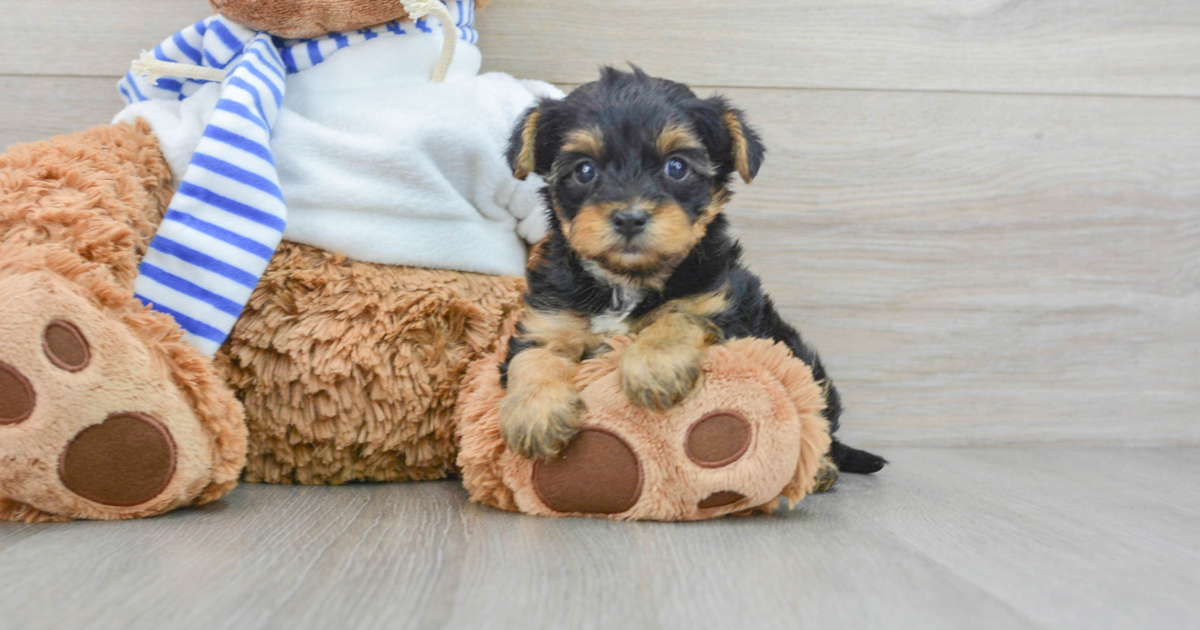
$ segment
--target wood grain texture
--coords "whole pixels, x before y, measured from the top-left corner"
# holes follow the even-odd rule
[[[115,78],[74,77],[38,77],[0,76],[0,150],[14,143],[35,141],[109,122],[124,104],[117,92]]]
[[[974,443],[1075,441],[1200,444],[1200,324],[1200,100],[730,89],[725,91],[761,128],[770,152],[757,181],[734,198],[729,214],[751,262],[786,315],[820,349],[847,402],[846,428],[856,439],[889,443]]]
[[[0,75],[48,75],[117,77],[125,74],[131,61],[188,25],[213,13],[206,0],[0,0],[0,51]]]
[[[541,0],[500,0],[481,12],[482,46],[489,67],[522,76],[564,83],[586,82],[600,63],[637,62],[653,73],[667,74],[693,84],[714,86],[839,88],[1163,95],[1200,95],[1200,6],[1191,0],[1073,0],[1061,2],[1015,2],[1011,0],[864,0],[830,3],[767,0],[731,2],[724,0],[589,0],[553,5]],[[0,74],[122,75],[131,59],[184,26],[211,13],[204,0],[0,0],[0,35],[6,43]],[[84,55],[61,54],[64,48],[89,51]],[[46,37],[52,20],[55,36]]]
[[[508,514],[469,504],[456,482],[315,488],[244,486],[219,504],[144,521],[27,526],[0,523],[0,587],[6,595],[4,627],[150,628],[583,628],[854,627],[903,629],[1195,627],[1200,621],[1200,556],[1194,542],[1200,523],[1200,496],[1193,481],[1200,472],[1200,451],[1190,449],[1045,448],[1015,449],[899,449],[887,452],[895,464],[876,478],[846,476],[832,494],[811,497],[789,514],[681,525],[545,519]]]
[[[569,3],[549,13],[543,0],[503,0],[480,15],[485,35],[480,42],[489,67],[524,76],[565,83],[588,81],[599,64],[637,63],[653,74],[664,74],[695,85],[722,86],[1163,95],[1200,95],[1200,5],[1190,0],[1077,0],[1049,2],[1002,0],[858,0],[851,2],[797,2],[793,0],[657,0],[591,0]]]

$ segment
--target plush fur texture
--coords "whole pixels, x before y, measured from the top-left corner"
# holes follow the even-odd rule
[[[400,0],[210,0],[210,5],[217,11],[240,24],[286,38],[300,38],[315,37],[332,32],[354,30],[406,18],[407,14]],[[481,7],[491,0],[475,0],[476,7]]]
[[[131,292],[137,265],[172,193],[170,172],[147,125],[141,124],[103,127],[34,144],[17,145],[0,158],[0,295],[0,360],[25,377],[36,393],[36,405],[27,421],[0,426],[0,520],[123,519],[153,515],[184,505],[216,500],[233,488],[244,461],[246,438],[241,406],[205,357],[181,340],[178,328],[168,317],[146,310]],[[169,430],[177,456],[172,477],[160,495],[138,506],[116,507],[92,502],[66,489],[56,468],[65,447],[81,430],[103,422],[109,414],[135,411],[153,416]],[[43,348],[42,331],[53,320],[67,321],[79,330],[90,346],[91,360],[86,368],[74,373],[55,366]]]
[[[703,386],[669,412],[651,412],[630,402],[620,389],[619,364],[633,341],[625,336],[609,340],[614,351],[583,362],[573,381],[587,407],[580,421],[586,426],[604,428],[623,438],[641,463],[641,496],[629,510],[605,516],[618,519],[679,521],[707,519],[734,513],[773,510],[781,497],[793,504],[814,490],[816,475],[830,443],[828,424],[822,414],[824,401],[820,385],[813,380],[811,368],[793,357],[786,345],[755,339],[740,339],[706,349]],[[557,512],[546,505],[534,484],[534,462],[506,448],[499,429],[499,408],[506,391],[500,386],[499,355],[472,366],[459,401],[458,420],[461,448],[458,460],[471,500],[502,509],[547,516],[589,515]],[[696,465],[684,452],[688,427],[712,410],[735,410],[751,422],[754,437],[747,451],[729,465],[713,468]],[[737,492],[746,498],[725,506],[701,508],[698,503],[719,492]]]
[[[442,478],[455,471],[455,450],[452,414],[462,378],[470,364],[493,353],[513,330],[523,288],[522,278],[362,263],[313,247],[286,242],[280,248],[216,362],[246,406],[250,435],[246,480],[276,483],[334,484],[355,481],[404,481]]]
[[[454,474],[456,450],[451,416],[463,374],[471,363],[496,352],[514,329],[524,279],[361,263],[316,248],[284,242],[214,366],[178,338],[178,329],[169,318],[143,309],[130,292],[137,266],[171,196],[171,175],[146,125],[121,125],[15,148],[2,160],[0,278],[12,300],[4,326],[12,329],[0,343],[0,360],[20,365],[45,399],[56,399],[54,431],[30,431],[38,417],[0,431],[24,436],[8,443],[0,480],[0,518],[24,520],[140,517],[219,497],[233,487],[249,444],[247,480],[281,483],[333,483],[432,479]],[[54,462],[74,433],[111,411],[148,411],[169,426],[181,458],[169,491],[147,505],[117,509],[90,504],[62,488],[49,467],[34,475],[32,460]],[[68,395],[74,382],[44,365],[36,341],[47,320],[68,312],[101,357],[111,357],[107,371],[94,373],[96,391],[87,400]],[[247,407],[244,424],[242,409],[224,383],[232,384]]]

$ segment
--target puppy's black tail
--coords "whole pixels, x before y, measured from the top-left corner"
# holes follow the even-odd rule
[[[878,472],[889,462],[885,459],[877,455],[845,445],[836,439],[831,443],[830,456],[840,472],[867,474]]]

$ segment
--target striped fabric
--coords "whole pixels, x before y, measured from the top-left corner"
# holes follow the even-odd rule
[[[308,70],[344,48],[380,37],[402,36],[410,32],[440,33],[440,25],[423,20],[396,22],[351,33],[336,33],[313,39],[284,40],[243,28],[218,15],[194,24],[160,44],[152,53],[159,60],[221,69],[227,72],[217,104],[159,228],[141,264],[135,286],[135,295],[152,309],[171,315],[184,331],[189,342],[208,354],[215,354],[229,334],[281,240],[287,222],[287,208],[270,148],[271,132],[285,96],[287,74]],[[130,103],[154,99],[183,100],[195,94],[205,82],[189,79],[145,79],[129,73],[120,81],[119,92]],[[479,38],[473,27],[474,9],[471,0],[453,0],[447,3],[456,19],[460,40],[473,43]]]

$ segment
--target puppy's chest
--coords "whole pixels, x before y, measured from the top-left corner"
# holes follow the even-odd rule
[[[606,336],[630,334],[631,330],[630,316],[645,297],[645,292],[640,289],[621,287],[614,288],[613,296],[608,309],[603,312],[590,317],[590,328],[593,333]]]

